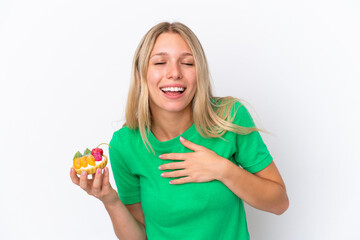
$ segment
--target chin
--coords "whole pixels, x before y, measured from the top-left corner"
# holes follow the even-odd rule
[[[190,106],[188,105],[186,106],[182,104],[180,105],[171,104],[170,106],[165,106],[164,109],[165,111],[173,113],[180,112],[184,112],[182,111],[188,110],[186,109]]]

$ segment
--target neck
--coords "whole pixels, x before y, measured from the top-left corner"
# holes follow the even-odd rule
[[[166,141],[174,138],[180,135],[186,131],[193,124],[193,120],[191,108],[183,110],[186,112],[176,113],[167,113],[162,114],[160,113],[153,115],[152,120],[152,125],[151,130],[155,137],[160,141]]]

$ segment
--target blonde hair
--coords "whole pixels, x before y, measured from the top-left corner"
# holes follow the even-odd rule
[[[139,129],[141,136],[146,147],[154,152],[147,138],[147,135],[151,129],[151,116],[149,104],[149,94],[146,79],[150,54],[159,35],[170,32],[178,34],[185,40],[192,52],[194,59],[196,71],[197,88],[192,102],[193,118],[197,130],[203,137],[210,138],[216,138],[221,137],[228,131],[234,132],[240,134],[248,134],[258,129],[254,128],[248,128],[239,126],[232,123],[233,117],[230,115],[233,104],[239,100],[232,97],[214,98],[212,94],[208,65],[204,51],[197,37],[188,27],[181,23],[177,22],[172,23],[162,22],[151,28],[145,35],[140,42],[137,48],[133,59],[130,88],[127,101],[125,117],[126,121],[124,125],[131,129]]]

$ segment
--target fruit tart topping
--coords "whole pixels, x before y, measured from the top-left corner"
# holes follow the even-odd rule
[[[92,166],[93,166],[97,165],[95,163],[95,159],[93,155],[91,155],[87,156],[87,160],[86,158],[88,164]]]
[[[99,153],[93,153],[95,154],[91,156],[94,156],[96,162],[97,161],[101,161],[102,159],[102,155]]]
[[[76,157],[73,161],[73,164],[75,169],[80,169],[81,167],[80,157],[77,158]]]
[[[78,158],[84,156],[78,151],[77,151],[73,158],[73,159]]]
[[[110,145],[106,143],[102,143],[100,144],[95,148],[93,150],[92,148],[91,155],[93,155],[96,161],[100,161],[102,160],[103,150],[100,148],[98,147],[104,144],[108,145],[110,148]]]
[[[75,169],[80,169],[81,167],[81,163],[80,159],[82,156],[82,155],[79,151],[77,152],[76,153],[73,158],[73,165]]]
[[[87,156],[91,154],[91,151],[87,148],[86,148],[83,154],[83,156]]]
[[[80,158],[81,166],[85,168],[86,168],[88,164],[87,163],[87,156],[84,156]]]
[[[96,166],[96,161],[102,161],[103,151],[101,148],[99,148],[100,145],[105,144],[109,146],[110,148],[110,145],[106,143],[101,143],[95,148],[91,151],[87,147],[82,155],[78,150],[74,156],[73,161],[73,165],[75,169],[79,169],[82,167],[86,168],[88,165],[95,166]]]

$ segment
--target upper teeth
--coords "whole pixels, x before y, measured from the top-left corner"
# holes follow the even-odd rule
[[[172,91],[170,92],[184,91],[184,88],[180,87],[164,87],[166,88],[161,88],[162,91]]]

